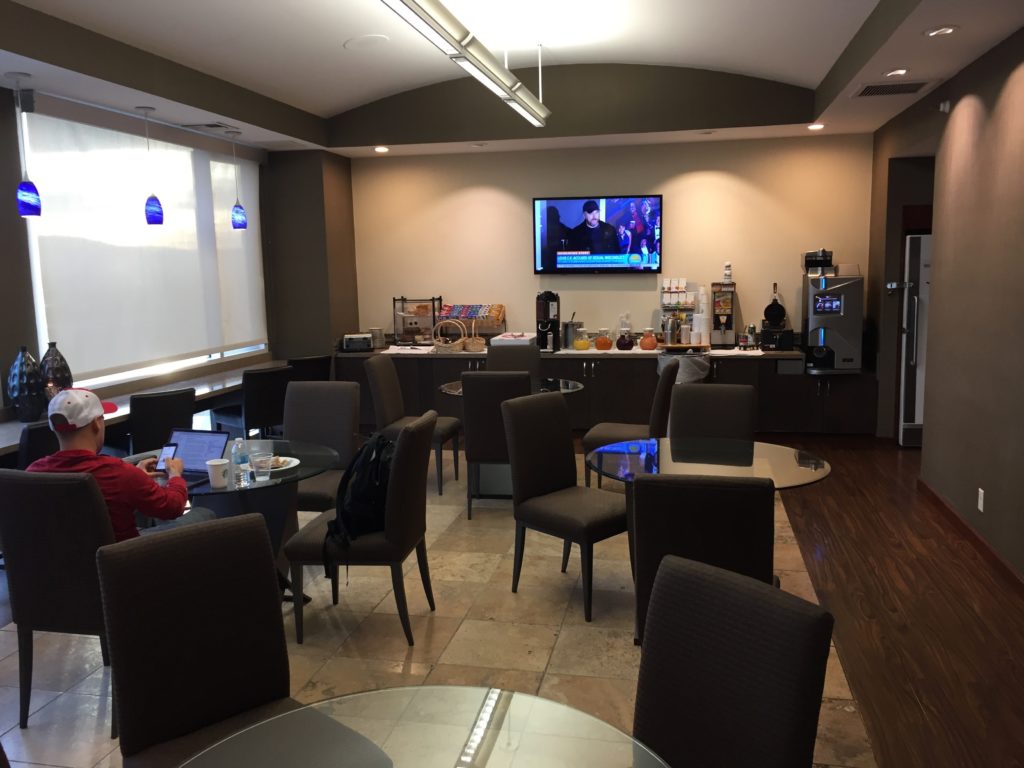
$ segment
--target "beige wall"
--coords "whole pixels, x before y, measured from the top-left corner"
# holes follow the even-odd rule
[[[741,321],[759,323],[776,280],[794,325],[799,325],[800,252],[820,247],[833,248],[838,262],[858,264],[866,276],[867,264],[872,141],[867,135],[590,149],[353,160],[353,191],[360,327],[392,328],[391,297],[441,295],[450,303],[505,303],[510,330],[533,327],[535,293],[546,288],[560,293],[565,319],[573,312],[590,328],[613,327],[620,313],[630,311],[635,329],[651,324],[659,301],[660,278],[649,275],[601,276],[536,276],[532,270],[532,197],[662,193],[664,197],[663,277],[683,277],[705,283],[721,279],[723,262],[731,261],[738,286]]]

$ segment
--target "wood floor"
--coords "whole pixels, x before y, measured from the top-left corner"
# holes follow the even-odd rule
[[[935,498],[917,485],[921,453],[876,438],[796,437],[772,440],[807,449],[831,462],[831,477],[813,486],[783,492],[783,500],[821,602],[836,618],[834,640],[855,696],[859,700],[879,766],[886,768],[983,766],[987,768],[1024,765],[1024,602],[1021,585],[996,568],[946,515]]]

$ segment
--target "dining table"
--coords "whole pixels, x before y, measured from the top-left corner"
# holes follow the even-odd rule
[[[576,380],[561,378],[541,377],[531,381],[531,389],[533,394],[545,392],[561,392],[565,394],[575,393],[584,390],[584,384]],[[460,397],[464,394],[461,380],[442,383],[439,387],[439,391],[445,394]]]
[[[220,768],[224,766],[312,768],[519,768],[668,768],[650,749],[608,723],[568,705],[524,693],[493,688],[462,686],[424,686],[383,689],[332,698],[273,717],[232,735],[188,760],[181,768]]]

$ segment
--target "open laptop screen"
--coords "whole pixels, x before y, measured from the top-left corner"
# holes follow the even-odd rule
[[[176,458],[181,459],[184,465],[184,471],[190,473],[207,473],[206,461],[215,458],[222,458],[229,438],[229,433],[213,431],[174,429],[168,441],[177,444]]]

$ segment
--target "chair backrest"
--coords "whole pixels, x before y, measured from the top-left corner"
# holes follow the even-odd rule
[[[485,462],[504,463],[508,461],[508,451],[500,403],[506,400],[528,395],[531,391],[530,374],[524,371],[509,372],[474,371],[461,373],[462,386],[463,424],[465,444],[465,454],[467,462]]]
[[[538,380],[540,373],[540,348],[533,344],[523,345],[501,345],[488,347],[486,363],[486,370],[491,372],[514,371],[528,371],[532,380]]]
[[[426,475],[429,462],[432,438],[438,414],[431,409],[403,428],[397,438],[389,476],[385,520],[385,536],[389,542],[405,550],[411,550],[423,537],[425,530],[426,492]]]
[[[3,544],[13,620],[18,624],[35,630],[102,635],[103,621],[95,564],[97,547],[114,542],[114,537],[106,505],[95,479],[87,473],[42,473],[0,469],[0,538]]]
[[[821,608],[771,586],[708,565],[669,556],[662,561],[652,593],[640,663],[633,735],[670,765],[774,768],[811,767],[833,622],[831,614]]]
[[[672,388],[669,432],[672,437],[722,438],[745,440],[753,440],[757,409],[755,387],[748,385],[718,384],[701,383],[697,384],[678,384]]]
[[[359,385],[354,382],[322,381],[291,381],[286,390],[284,414],[284,438],[334,447],[339,455],[339,466],[346,467],[354,452],[359,420]]]
[[[36,460],[58,451],[60,447],[56,436],[51,429],[48,421],[40,421],[34,423],[26,424],[22,429],[20,437],[18,455],[18,469],[25,469]]]
[[[774,515],[774,485],[771,479],[659,475],[637,475],[633,484],[633,498],[637,627],[642,635],[650,594],[659,565],[665,555],[676,555],[732,571],[769,584],[773,583]]]
[[[288,359],[287,363],[292,369],[291,381],[329,381],[331,377],[331,369],[332,355],[321,355]]]
[[[243,394],[243,404],[242,411],[245,430],[270,428],[282,424],[284,420],[284,403],[287,386],[291,379],[292,369],[288,365],[270,368],[247,370],[243,372],[242,390]]]
[[[568,407],[562,394],[553,392],[527,396],[504,401],[501,405],[510,462],[513,491],[513,503],[518,504],[531,498],[577,485],[577,472]]]
[[[191,428],[195,409],[195,388],[188,388],[171,391],[130,396],[129,412],[132,454],[158,449],[165,444],[172,430],[176,428]]]
[[[405,416],[404,402],[400,383],[393,360],[389,356],[380,354],[368,358],[364,364],[374,408],[377,429],[380,430]]]
[[[289,668],[274,555],[263,517],[259,515],[242,515],[174,529],[100,548],[96,555],[115,692],[118,702],[121,751],[126,756],[183,735],[246,710],[289,695]]]
[[[680,364],[679,359],[671,359],[665,363],[660,375],[651,409],[649,423],[649,438],[661,438],[667,436],[672,390],[676,380]]]

